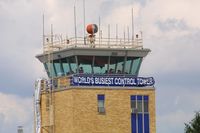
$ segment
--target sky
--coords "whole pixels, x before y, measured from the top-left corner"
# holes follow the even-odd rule
[[[144,59],[140,72],[140,76],[148,77],[153,76],[156,82],[156,121],[158,133],[183,133],[184,129],[184,124],[190,121],[194,117],[194,112],[200,110],[200,90],[199,86],[200,80],[200,58],[198,57],[200,49],[200,18],[198,17],[200,2],[199,0],[107,0],[100,0],[96,1],[90,0],[86,0],[86,23],[97,23],[100,15],[102,28],[105,38],[107,35],[107,25],[111,24],[111,35],[115,37],[115,25],[118,24],[119,28],[119,33],[122,37],[124,27],[131,26],[131,8],[134,7],[134,13],[135,33],[143,32],[143,47],[151,49],[151,53]],[[34,57],[42,52],[42,14],[45,14],[45,32],[47,35],[50,31],[50,24],[53,24],[54,32],[58,34],[63,34],[72,37],[74,33],[73,5],[76,4],[77,14],[77,25],[78,36],[83,36],[83,15],[82,0],[49,0],[0,0],[0,54],[0,102],[0,133],[9,133],[17,131],[17,126],[22,125],[25,133],[32,133],[34,128],[33,123],[33,103],[34,83],[37,78],[42,77],[47,77],[42,64]]]

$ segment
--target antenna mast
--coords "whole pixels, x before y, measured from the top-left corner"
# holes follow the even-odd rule
[[[83,30],[84,34],[84,44],[85,42],[85,29],[86,29],[85,26],[85,0],[83,0],[83,18],[84,24],[83,28],[85,28]]]
[[[131,12],[132,20],[132,44],[134,44],[134,23],[133,10],[133,6],[132,9],[132,14]]]
[[[74,7],[74,26],[75,30],[74,28],[75,32],[75,43],[77,43],[77,32],[76,19],[76,7],[75,6],[76,2],[75,0]]]
[[[108,45],[110,45],[110,24],[108,24]]]
[[[129,43],[129,26],[127,26],[127,35],[128,45]]]
[[[42,18],[42,22],[43,34],[43,38],[42,36],[43,40],[43,53],[44,51],[45,39],[45,31],[44,22],[45,24],[44,19],[44,12]]]
[[[101,19],[99,15],[99,46],[100,48],[100,44],[101,40],[100,41],[101,37]]]
[[[116,44],[118,44],[118,24],[116,24]]]

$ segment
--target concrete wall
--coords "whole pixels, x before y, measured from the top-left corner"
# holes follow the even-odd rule
[[[131,133],[131,112],[130,99],[130,95],[149,95],[149,103],[150,125],[150,133],[156,133],[155,110],[155,91],[153,88],[147,89],[128,89],[124,88],[120,89],[115,89],[89,88],[91,89],[83,88],[73,88],[71,89],[67,89],[53,93],[52,97],[53,99],[53,105],[54,125],[52,129],[57,133]],[[48,119],[51,113],[48,111],[46,111],[46,94],[42,94],[41,110],[42,112],[42,133],[45,133],[49,130],[48,125],[53,121]],[[97,94],[105,94],[105,106],[106,114],[99,114],[97,110]]]

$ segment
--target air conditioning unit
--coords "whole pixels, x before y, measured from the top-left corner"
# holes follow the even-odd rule
[[[132,108],[131,111],[131,113],[138,113],[138,109],[136,108]]]

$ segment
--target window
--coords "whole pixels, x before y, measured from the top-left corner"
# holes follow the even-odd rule
[[[46,63],[44,63],[44,66],[47,73],[48,77],[50,77],[50,73],[48,68],[48,64]]]
[[[64,71],[64,75],[69,75],[70,73],[70,67],[68,62],[66,58],[62,58],[64,59],[61,59],[63,71]]]
[[[136,109],[136,96],[131,96],[131,107],[132,109]]]
[[[52,63],[44,63],[45,68],[47,73],[49,77],[56,77],[57,75],[56,76],[55,65]]]
[[[144,96],[144,113],[148,113],[149,112],[148,107],[148,96]]]
[[[71,69],[70,74],[77,73],[77,63],[75,57],[76,56],[71,56],[73,57],[69,57],[68,60],[70,66],[69,66]]]
[[[78,56],[79,71],[80,74],[84,73],[87,74],[91,74],[92,72],[92,68],[93,56]]]
[[[60,59],[58,60],[54,60],[54,66],[56,71],[56,75],[59,76],[63,76],[64,74],[62,64],[61,65],[61,60]]]
[[[132,64],[133,58],[131,57],[127,57],[126,64],[125,63],[124,73],[126,74],[130,74],[130,69]]]
[[[132,111],[131,116],[131,127],[132,133],[151,133],[149,132],[150,130],[149,125],[150,119],[148,105],[149,107],[148,103],[149,101],[149,97],[145,95],[135,95],[131,96],[131,107]]]
[[[142,101],[143,103],[142,96],[137,96],[137,105],[138,113],[142,113],[143,111],[143,104]]]
[[[124,62],[124,57],[117,57],[116,71],[116,74],[122,74],[123,70]]]
[[[99,95],[98,95],[97,99],[98,97],[98,112],[101,113],[105,113],[105,102],[104,104],[105,100],[105,95],[101,95],[103,94]]]
[[[138,73],[142,59],[143,58],[137,58],[133,60],[131,71],[131,74],[138,75]]]
[[[136,95],[138,96],[134,95],[132,96],[131,97],[131,109],[134,110],[136,109],[137,111],[137,113],[148,113],[149,109],[148,108],[148,99],[149,101],[148,96]]]
[[[115,57],[111,56],[110,58],[109,69],[108,73],[111,74],[122,74],[124,63],[124,57]]]
[[[93,70],[94,70],[94,74],[107,74],[108,72],[108,57],[104,56],[95,56]]]
[[[116,73],[117,65],[116,66],[117,61],[117,57],[110,57],[109,68],[108,74],[115,74]]]

